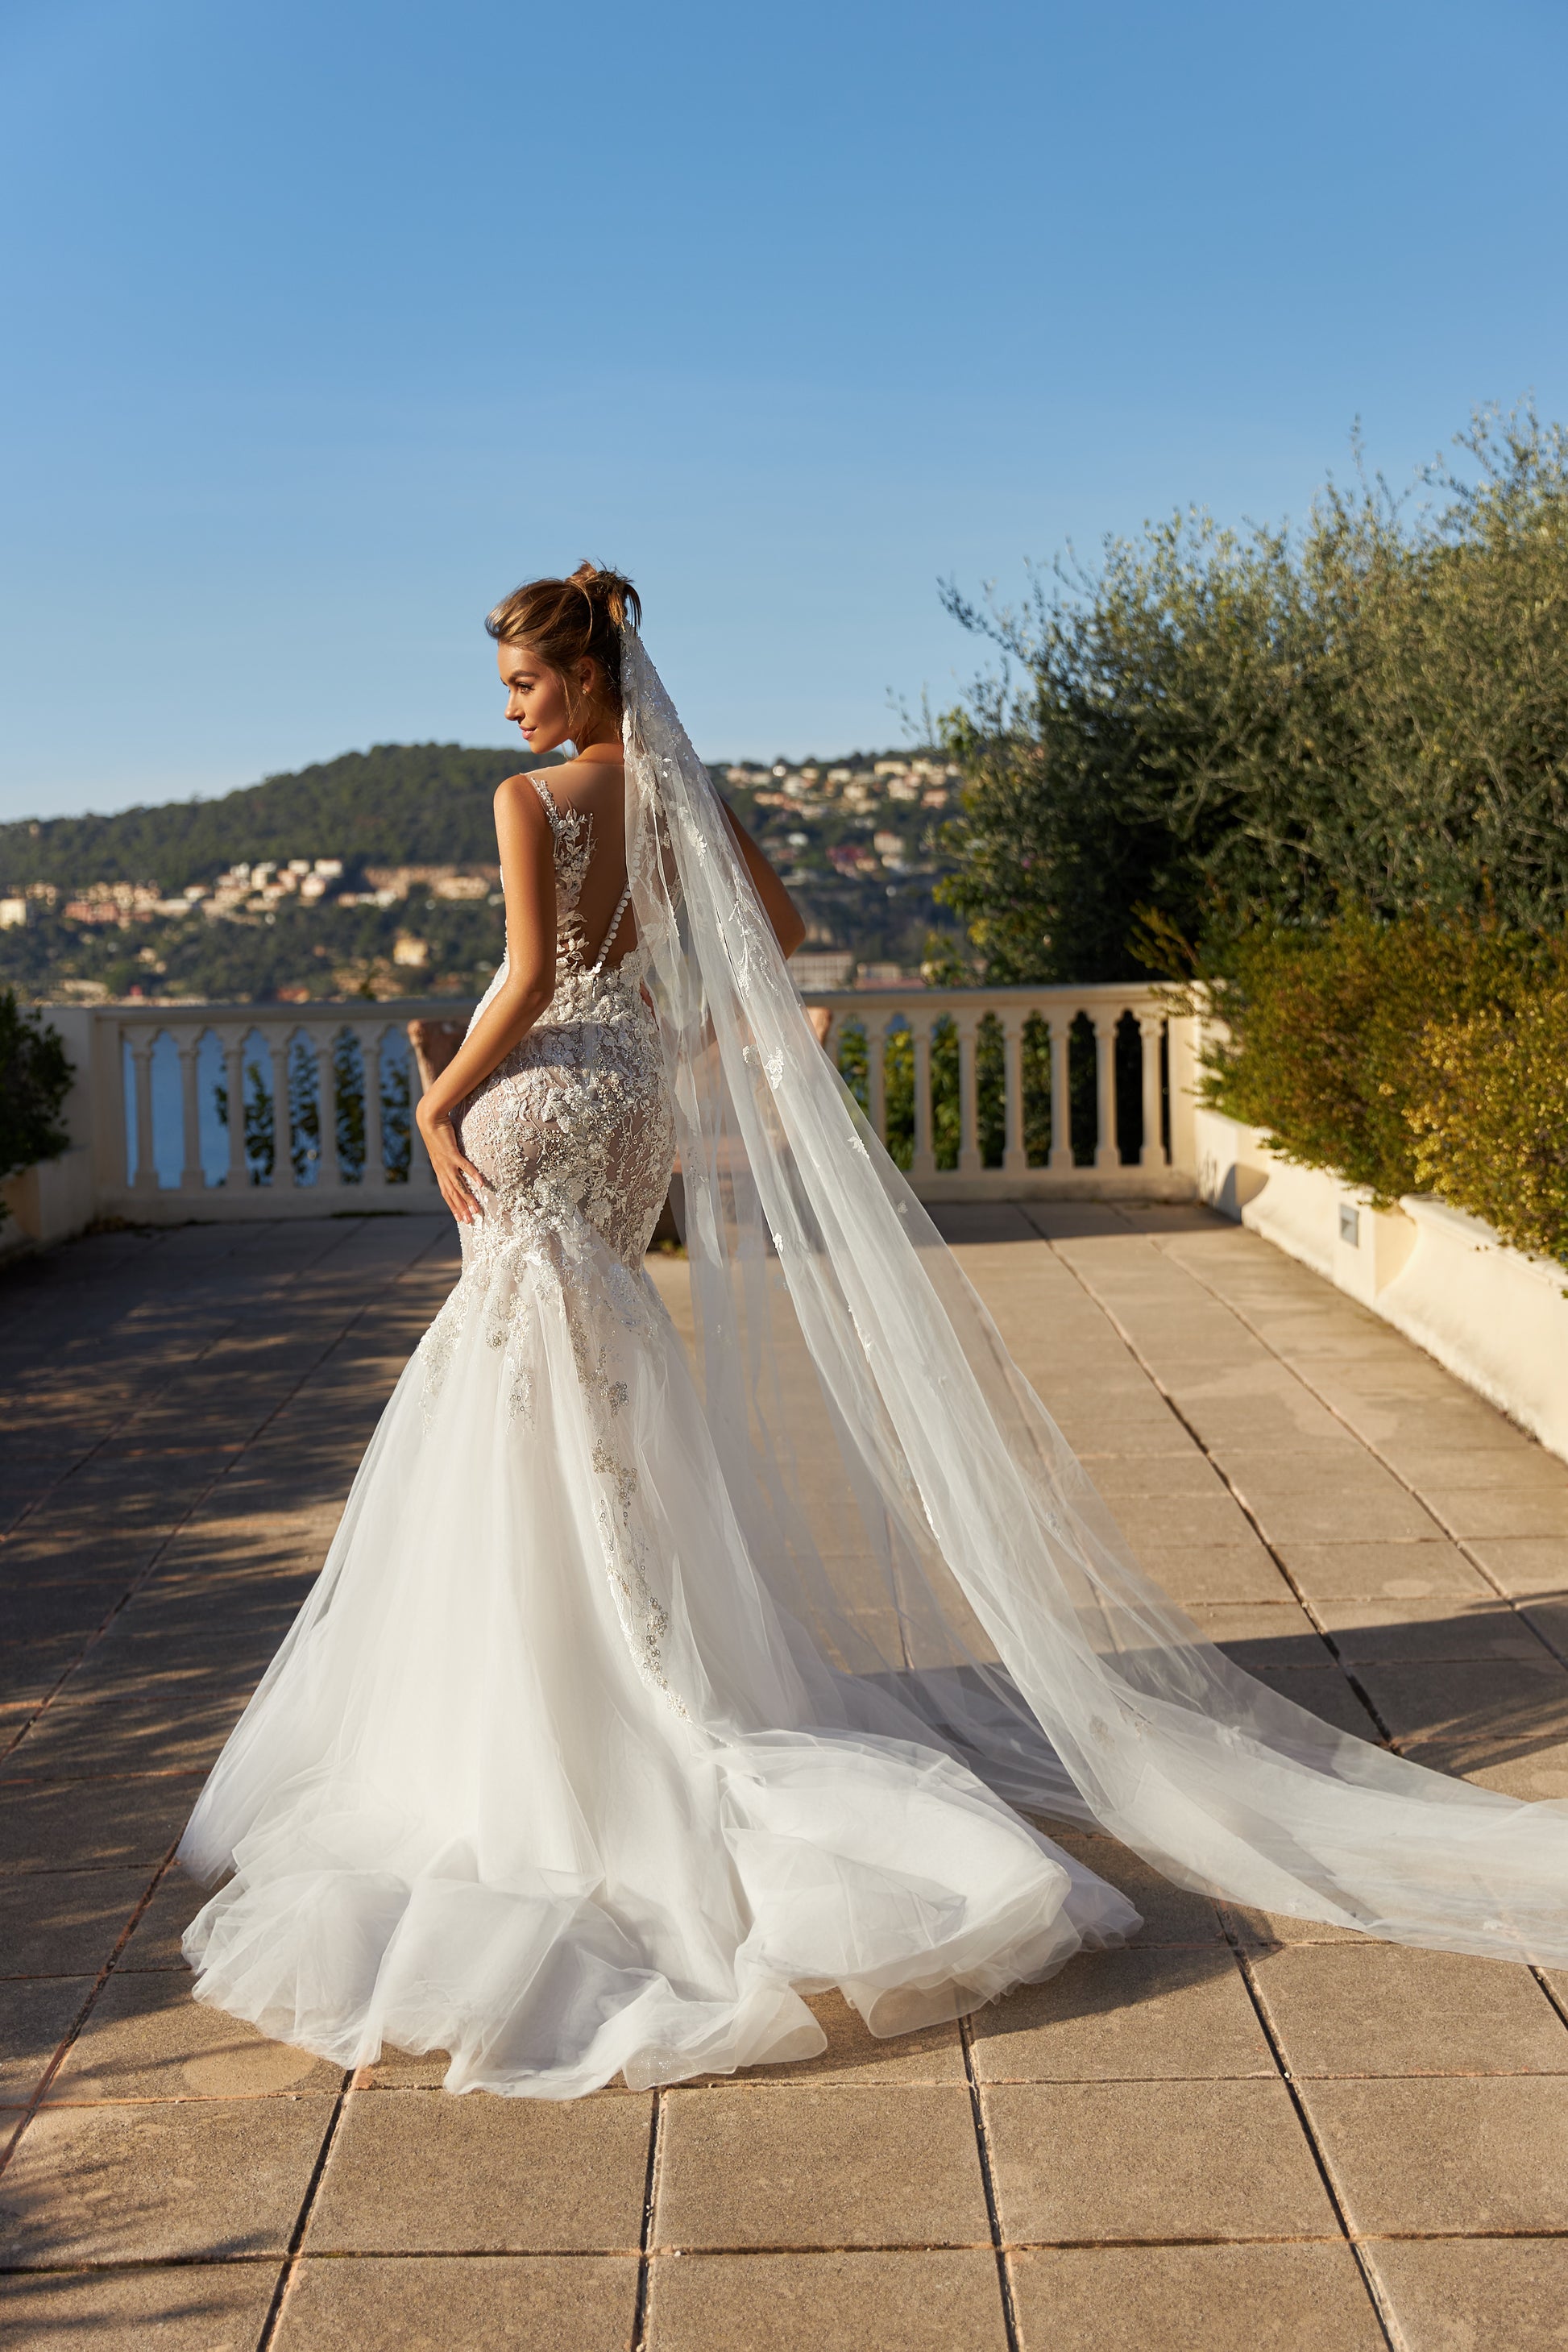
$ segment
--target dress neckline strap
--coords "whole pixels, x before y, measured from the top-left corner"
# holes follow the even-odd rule
[[[558,835],[565,816],[538,770],[528,771],[529,780],[533,786],[545,810],[553,835]]]

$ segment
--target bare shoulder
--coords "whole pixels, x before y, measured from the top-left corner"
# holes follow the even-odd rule
[[[621,753],[605,751],[589,758],[575,758],[552,767],[548,772],[551,784],[555,790],[563,785],[590,785],[606,776],[619,778],[624,772],[624,758]]]
[[[531,772],[521,772],[502,780],[495,789],[494,802],[497,808],[514,803],[542,813],[536,783]]]

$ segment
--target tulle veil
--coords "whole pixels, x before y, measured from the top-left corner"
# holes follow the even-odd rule
[[[1017,1807],[1108,1830],[1174,1881],[1221,1898],[1419,1945],[1562,1965],[1568,1961],[1568,1810],[1468,1785],[1341,1732],[1238,1669],[1142,1571],[1061,1434],[1009,1355],[979,1297],[820,1047],[743,867],[718,798],[636,631],[622,632],[628,870],[676,1112],[697,1348],[708,1417],[731,1499],[781,1618],[837,1667],[853,1716],[919,1727]]]

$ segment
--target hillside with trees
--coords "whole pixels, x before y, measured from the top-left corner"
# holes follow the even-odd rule
[[[258,1003],[365,994],[479,993],[492,973],[505,943],[491,806],[495,783],[520,765],[517,751],[384,744],[214,799],[0,827],[0,980],[35,1001],[153,997]],[[712,770],[715,783],[780,867],[806,915],[811,947],[905,969],[919,963],[940,912],[932,892],[945,869],[932,835],[956,803],[956,772],[925,753],[853,753],[841,762],[754,762]]]
[[[89,882],[156,881],[169,894],[203,881],[239,860],[342,857],[376,865],[479,862],[494,857],[493,792],[504,776],[542,763],[516,750],[427,745],[378,745],[214,798],[133,808],[113,814],[31,820],[0,825],[0,885],[11,889],[41,881],[71,890]]]

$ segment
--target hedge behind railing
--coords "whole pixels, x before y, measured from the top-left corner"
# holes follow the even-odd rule
[[[58,1033],[20,1004],[14,988],[0,989],[0,1181],[40,1161],[58,1157],[68,1148],[69,1138],[58,1116],[74,1075]],[[10,1213],[0,1200],[0,1224]]]
[[[1211,1107],[1269,1133],[1284,1158],[1336,1171],[1386,1203],[1410,1192],[1432,1193],[1486,1220],[1513,1246],[1568,1260],[1568,937],[1536,938],[1415,918],[1383,924],[1352,913],[1314,931],[1252,931],[1235,944],[1211,992],[1231,1034],[1208,1051],[1203,1095]]]

